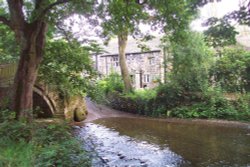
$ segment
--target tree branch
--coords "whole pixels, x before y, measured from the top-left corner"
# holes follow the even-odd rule
[[[37,19],[40,19],[44,17],[49,11],[50,10],[54,7],[61,4],[70,2],[72,0],[57,0],[57,1],[49,5],[44,9],[43,9],[39,15],[38,15]]]
[[[10,16],[10,21],[12,25],[12,26],[16,27],[20,27],[19,28],[24,26],[25,22],[25,17],[23,11],[23,0],[7,0],[9,8]]]
[[[42,0],[35,0],[35,9],[39,9],[42,2]]]
[[[11,23],[10,22],[6,17],[2,16],[0,16],[0,23],[2,23],[10,27],[11,27]]]

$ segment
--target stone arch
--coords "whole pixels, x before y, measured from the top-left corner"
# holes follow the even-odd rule
[[[43,113],[38,113],[38,117],[45,117],[43,118],[53,117],[56,112],[56,110],[55,103],[53,101],[46,92],[46,90],[45,90],[40,87],[36,85],[35,85],[33,89],[33,98],[34,108],[35,110],[37,106],[43,110]]]

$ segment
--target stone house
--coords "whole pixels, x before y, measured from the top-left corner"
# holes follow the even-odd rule
[[[156,86],[161,82],[163,82],[164,78],[164,60],[163,51],[160,45],[160,38],[155,38],[150,41],[142,43],[138,43],[136,40],[129,36],[126,51],[126,57],[128,69],[132,80],[133,87],[137,89],[142,88],[152,88]],[[117,39],[110,41],[109,45],[104,48],[105,53],[101,54],[92,55],[93,60],[95,69],[103,76],[106,76],[112,73],[117,73],[121,74],[119,63],[118,50],[118,44]],[[146,46],[149,50],[144,51],[138,46]]]

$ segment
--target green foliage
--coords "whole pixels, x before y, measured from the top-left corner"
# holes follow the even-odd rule
[[[82,145],[71,133],[71,128],[67,124],[63,123],[51,123],[47,124],[41,123],[25,124],[16,120],[15,122],[12,112],[6,110],[4,111],[0,111],[0,117],[3,121],[1,121],[0,126],[0,166],[23,167],[28,167],[39,166],[43,167],[60,166],[75,167],[90,166],[90,162],[86,153],[83,149]]]
[[[170,115],[170,116],[174,117],[185,118],[196,118],[217,119],[237,120],[241,120],[250,121],[250,109],[249,96],[245,96],[231,101],[226,99],[221,91],[214,89],[210,89],[210,90],[203,94],[203,101],[198,103],[195,103],[189,106],[179,106],[171,110]]]
[[[48,41],[45,52],[45,56],[39,71],[39,77],[44,81],[50,85],[55,86],[59,91],[65,95],[82,94],[86,93],[90,85],[90,81],[94,74],[92,70],[91,63],[88,51],[77,42],[75,41],[69,43],[63,40],[55,40],[53,41]]]
[[[18,58],[18,51],[19,47],[15,41],[14,33],[12,32],[11,31],[8,27],[1,24],[0,25],[0,64],[6,63],[10,63],[15,62]]]
[[[158,107],[153,110],[160,113],[168,117],[189,118],[221,119],[234,120],[241,120],[250,121],[250,109],[249,96],[244,96],[235,100],[229,100],[225,98],[224,93],[221,89],[208,87],[207,90],[201,93],[186,93],[177,88],[168,86],[164,86],[157,92],[162,94],[162,96],[157,95],[156,100],[156,105],[154,105]]]
[[[165,85],[160,85],[157,89],[157,94],[155,98],[154,105],[152,111],[154,111],[154,115],[159,116],[159,115],[164,116],[170,116],[169,113],[169,111],[176,107],[181,106],[191,105],[194,103],[200,102],[201,100],[201,96],[199,92],[187,92],[184,88],[174,84],[163,84]]]
[[[105,96],[108,100],[110,106],[116,109],[137,114],[146,115],[156,117],[166,117],[189,118],[216,119],[238,120],[245,121],[250,121],[250,96],[244,96],[231,100],[226,99],[224,93],[221,89],[208,87],[206,91],[200,92],[187,92],[181,87],[175,85],[167,84],[160,86],[156,89],[134,91],[134,92],[127,94],[122,94],[115,92],[113,92],[107,96]]]
[[[122,93],[124,89],[124,85],[123,85],[121,76],[120,75],[116,73],[113,73],[111,74],[98,83],[102,88],[104,90],[105,94],[107,94],[111,92],[115,92],[114,91]]]
[[[12,121],[10,122],[5,122],[0,124],[0,134],[2,139],[14,141],[18,142],[23,141],[28,141],[31,137],[31,127],[26,124],[19,121]]]
[[[139,4],[135,1],[130,1],[118,0],[109,1],[109,2],[107,6],[105,6],[105,3],[101,5],[101,16],[104,21],[102,25],[104,29],[104,34],[105,36],[110,35],[118,35],[122,33],[132,34],[136,31],[138,31],[138,27],[140,22],[146,19],[148,15],[144,10],[143,12],[143,6]]]
[[[61,124],[57,125],[55,124],[52,124],[48,125],[38,125],[39,129],[35,130],[33,135],[33,142],[36,149],[34,153],[35,153],[34,162],[35,160],[35,166],[39,167],[62,166],[74,167],[83,166],[90,166],[89,161],[87,157],[85,152],[84,152],[80,142],[72,137],[72,135],[70,132],[71,129],[65,124]]]
[[[0,122],[2,122],[14,120],[15,116],[15,112],[12,112],[7,109],[0,109]]]
[[[142,89],[140,90],[135,90],[134,92],[126,94],[125,97],[128,97],[134,100],[135,99],[140,99],[144,101],[147,101],[156,97],[156,93],[157,93],[155,89]]]
[[[234,27],[228,21],[221,19],[214,18],[210,18],[207,24],[211,25],[210,26],[209,29],[204,32],[206,38],[206,42],[211,46],[215,47],[221,47],[231,45],[235,45],[236,43],[236,34],[237,36],[238,32],[236,32]]]
[[[152,17],[156,19],[150,20],[150,23],[154,29],[155,28],[161,27],[164,31],[165,33],[170,35],[171,37],[171,41],[175,41],[177,43],[181,42],[185,40],[185,36],[190,32],[187,31],[191,22],[191,21],[197,17],[198,10],[197,12],[197,7],[195,4],[197,0],[178,1],[172,0],[165,1],[163,0],[162,1],[156,0],[149,0],[148,2],[150,7],[154,9],[156,11],[154,16]]]
[[[223,89],[229,92],[240,92],[249,91],[250,89],[250,76],[249,71],[250,73],[250,52],[248,52],[240,48],[233,48],[229,47],[231,48],[226,48],[222,51],[221,56],[222,57],[218,57],[216,62],[212,68],[211,69],[210,73],[216,83],[216,84],[220,85]]]
[[[33,148],[32,144],[24,141],[16,142],[17,141],[4,140],[0,139],[0,166],[3,167],[30,167],[34,166],[33,161],[33,151],[32,153]]]
[[[205,87],[207,86],[208,82],[208,71],[210,67],[210,65],[212,61],[212,54],[211,50],[207,47],[205,42],[203,36],[197,33],[191,32],[190,32],[186,39],[181,42],[177,43],[173,42],[171,43],[173,55],[173,68],[171,78],[171,82],[182,87],[186,91],[200,91]]]
[[[108,103],[107,95],[108,97],[108,95],[113,93],[116,92],[122,93],[124,90],[124,85],[122,79],[120,75],[116,73],[111,73],[110,75],[102,79],[97,81],[94,89],[96,90],[91,92],[88,95],[94,100],[99,103]]]
[[[131,93],[127,94],[126,94],[123,96],[122,97],[126,99],[132,104],[131,107],[133,107],[129,110],[131,111],[138,114],[147,115],[151,115],[152,110],[152,106],[154,102],[155,96],[156,98],[156,93],[157,93],[155,89],[145,89],[141,90],[137,90]],[[127,105],[130,106],[130,104]]]

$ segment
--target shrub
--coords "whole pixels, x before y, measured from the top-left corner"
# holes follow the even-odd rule
[[[0,111],[0,118],[3,120],[0,124],[0,166],[27,167],[31,167],[35,166],[40,167],[62,166],[73,167],[90,166],[90,162],[86,153],[83,149],[82,145],[71,133],[71,128],[67,124],[63,123],[52,123],[48,124],[40,123],[26,124],[19,121],[13,120],[12,112],[5,110],[7,111]]]
[[[53,124],[49,125],[39,125],[40,128],[34,132],[34,135],[33,140],[36,150],[34,151],[35,155],[35,166],[39,167],[62,166],[72,167],[83,166],[90,166],[89,161],[87,157],[85,152],[84,152],[80,142],[77,139],[73,138],[71,132],[70,134],[70,129],[67,125],[63,124],[59,125]]]
[[[0,166],[3,167],[31,167],[34,165],[33,162],[33,147],[31,143],[26,143],[28,142],[22,141],[18,142],[10,140],[3,140],[1,137],[0,142]]]
[[[106,97],[112,95],[110,94],[122,93],[124,89],[124,85],[122,81],[122,79],[120,75],[116,73],[111,73],[110,75],[105,78],[101,80],[97,81],[95,88],[95,91],[89,96],[98,103],[102,103],[106,104],[110,103],[107,98],[109,97]]]
[[[70,133],[71,129],[66,123],[62,123],[60,124],[51,124],[47,125],[41,124],[35,124],[36,127],[33,133],[33,139],[32,141],[35,149],[34,152],[34,156],[35,166],[40,167],[60,166],[75,167],[86,166],[90,166],[89,160],[79,141],[73,137],[74,136]]]
[[[99,83],[101,83],[104,90],[105,94],[109,94],[108,93],[116,91],[117,92],[122,93],[124,89],[124,85],[122,81],[122,79],[120,75],[116,73],[112,73],[102,81]]]
[[[157,106],[161,106],[165,107],[166,110],[171,109],[178,106],[185,105],[189,105],[193,103],[200,102],[201,100],[201,96],[199,92],[188,92],[184,91],[184,88],[176,85],[170,84],[166,84],[158,87],[157,92],[157,96],[155,102]]]
[[[249,76],[250,66],[250,52],[248,52],[241,48],[235,48],[229,47],[231,48],[225,48],[222,52],[221,54],[222,56],[218,58],[214,66],[211,68],[210,73],[217,85],[219,85],[225,90],[229,92],[240,92],[249,91],[250,89],[250,80]]]
[[[209,90],[211,91],[205,93],[203,99],[204,97],[203,102],[196,103],[190,106],[180,106],[175,108],[171,110],[170,115],[171,117],[188,118],[201,118],[218,119],[237,120],[241,120],[250,121],[250,111],[249,96],[244,96],[236,100],[232,101],[227,100],[218,90],[213,91]]]

